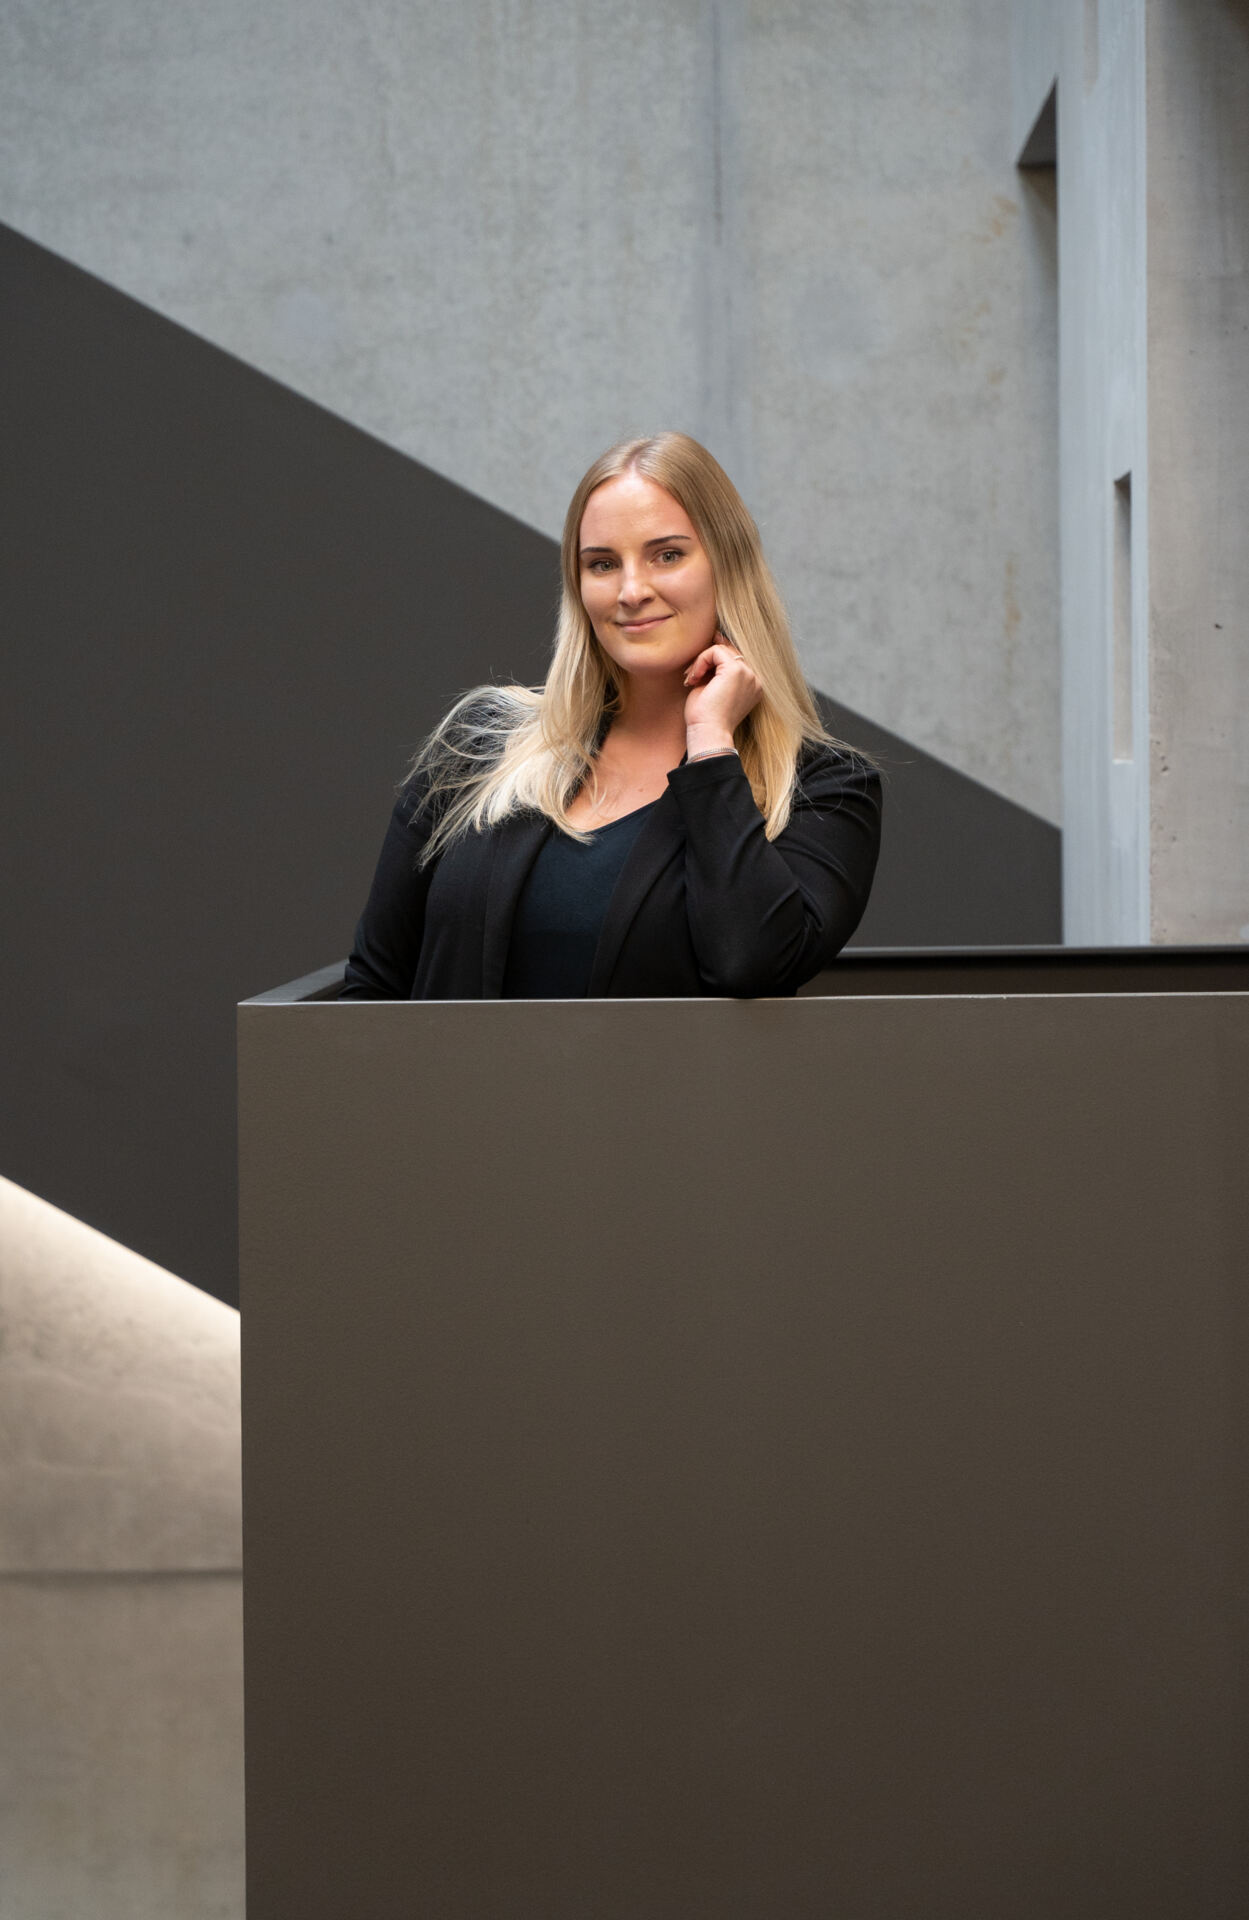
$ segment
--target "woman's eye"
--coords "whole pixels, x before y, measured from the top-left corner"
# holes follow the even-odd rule
[[[611,569],[615,564],[610,558],[598,557],[585,563],[585,569],[592,574]],[[686,557],[683,549],[672,548],[659,551],[657,557],[662,561],[679,561]]]

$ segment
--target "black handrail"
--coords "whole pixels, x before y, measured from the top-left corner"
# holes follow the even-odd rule
[[[800,991],[802,996],[939,995],[1082,993],[1249,992],[1249,946],[1058,947],[1057,946],[965,948],[850,948]],[[254,997],[244,1004],[336,1001],[345,963],[339,961]]]

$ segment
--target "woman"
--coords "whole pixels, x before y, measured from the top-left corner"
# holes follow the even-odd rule
[[[802,675],[755,524],[733,485],[707,450],[684,434],[668,433],[616,445],[594,462],[573,494],[562,537],[562,598],[552,663],[544,688],[480,688],[460,701],[422,748],[399,796],[347,969],[341,997],[430,999],[729,996],[788,995],[830,963],[854,930],[865,907],[879,847],[880,782],[873,768],[826,734]]]

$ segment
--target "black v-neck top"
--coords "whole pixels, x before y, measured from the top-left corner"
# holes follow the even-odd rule
[[[569,999],[586,997],[597,944],[610,898],[630,850],[656,801],[651,802],[593,831],[587,844],[578,841],[556,828],[547,836],[519,897],[511,931],[502,995],[505,999]]]

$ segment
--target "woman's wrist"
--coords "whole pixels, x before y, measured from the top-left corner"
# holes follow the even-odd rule
[[[736,752],[732,733],[721,726],[709,723],[694,723],[686,728],[686,743],[687,761],[716,755]]]

